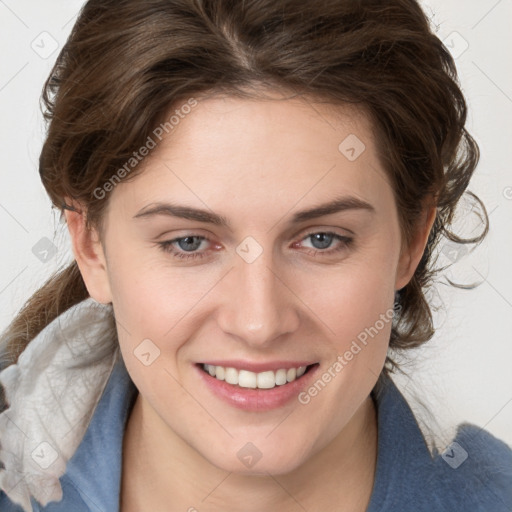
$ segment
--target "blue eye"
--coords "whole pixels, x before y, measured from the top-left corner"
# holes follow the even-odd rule
[[[177,238],[169,241],[160,242],[159,245],[164,252],[168,252],[175,257],[181,259],[188,259],[201,258],[205,256],[205,252],[195,252],[203,241],[208,240],[206,237],[195,235],[189,235],[189,236]],[[173,249],[176,243],[183,252]]]
[[[187,252],[196,251],[202,243],[202,237],[194,236],[187,236],[187,237],[176,239],[178,246],[183,250]]]
[[[352,238],[340,235],[330,232],[314,232],[308,234],[299,241],[293,244],[293,247],[299,247],[304,240],[310,239],[313,245],[312,249],[305,251],[314,256],[321,254],[327,256],[341,251],[348,248],[354,240]],[[203,236],[190,234],[184,237],[175,238],[175,239],[157,243],[163,251],[170,254],[177,259],[188,260],[200,258],[207,256],[207,251],[198,251],[201,245],[204,241],[209,242],[210,240]],[[332,249],[328,249],[334,241],[338,242],[337,246]]]
[[[313,246],[313,251],[308,251],[315,256],[319,254],[327,256],[341,251],[348,248],[353,243],[353,238],[336,234],[331,232],[313,232],[305,236],[301,241],[308,240],[309,238]],[[335,248],[326,250],[332,245],[333,241],[339,241]],[[297,244],[294,244],[295,247]]]
[[[318,249],[327,249],[331,244],[334,239],[335,235],[332,233],[316,233],[307,236],[311,241],[317,243],[320,245],[314,248]]]

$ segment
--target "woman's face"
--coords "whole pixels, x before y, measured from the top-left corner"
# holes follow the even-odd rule
[[[84,274],[91,295],[101,302],[112,301],[118,325],[119,341],[126,366],[146,405],[147,421],[190,446],[212,464],[231,472],[280,474],[298,467],[336,438],[367,400],[385,361],[391,327],[395,290],[404,286],[412,276],[411,260],[400,254],[401,238],[393,191],[377,158],[369,120],[356,111],[316,104],[302,100],[247,100],[217,97],[199,101],[143,162],[145,170],[131,181],[119,184],[111,192],[104,233],[105,269],[95,270],[95,279]],[[206,372],[204,364],[217,367],[215,377]],[[309,368],[297,379],[297,367]]]

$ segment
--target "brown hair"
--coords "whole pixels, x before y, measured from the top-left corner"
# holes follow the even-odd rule
[[[299,2],[295,0],[145,0],[89,0],[84,7],[46,82],[42,96],[48,132],[40,157],[40,176],[54,206],[63,211],[68,196],[85,208],[88,226],[100,229],[108,198],[95,194],[144,144],[168,112],[192,97],[219,94],[258,97],[258,86],[294,92],[335,105],[353,104],[368,113],[375,129],[380,157],[393,185],[404,242],[409,241],[427,199],[436,197],[437,215],[423,256],[411,281],[396,295],[401,308],[393,324],[390,342],[391,349],[405,349],[417,346],[434,336],[431,311],[424,294],[434,275],[434,250],[443,236],[457,243],[479,243],[489,230],[486,209],[476,196],[472,196],[481,209],[482,234],[465,240],[450,231],[455,209],[468,186],[479,157],[478,147],[465,128],[467,106],[458,82],[454,59],[431,29],[428,19],[416,0],[324,0],[320,2]],[[15,362],[30,340],[58,315],[89,296],[75,261],[50,279],[26,303],[3,335],[9,362]],[[389,355],[383,375],[396,366]],[[125,179],[135,176],[144,166],[137,167]]]

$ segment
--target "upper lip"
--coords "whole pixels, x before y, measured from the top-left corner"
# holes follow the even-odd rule
[[[316,361],[289,361],[277,360],[265,362],[255,362],[240,360],[207,360],[198,364],[206,364],[214,366],[221,366],[226,368],[230,367],[239,370],[245,370],[257,373],[267,371],[276,371],[280,369],[298,368],[302,366],[306,367],[316,363]]]

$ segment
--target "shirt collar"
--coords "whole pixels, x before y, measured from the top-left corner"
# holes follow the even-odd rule
[[[63,482],[69,481],[86,504],[89,510],[108,511],[118,511],[119,501],[121,487],[123,439],[127,420],[137,397],[138,391],[128,374],[121,355],[119,355],[104,392],[81,444],[70,461]],[[64,506],[63,510],[69,510]]]
[[[377,512],[381,510],[400,510],[399,500],[401,499],[401,492],[407,494],[407,482],[414,480],[414,475],[430,475],[434,473],[425,470],[432,466],[432,456],[414,415],[408,403],[391,378],[387,377],[383,381],[382,386],[378,393],[371,393],[376,405],[378,420],[378,450],[374,484],[367,512]],[[425,495],[429,495],[426,488],[434,482],[423,481],[425,488]]]

